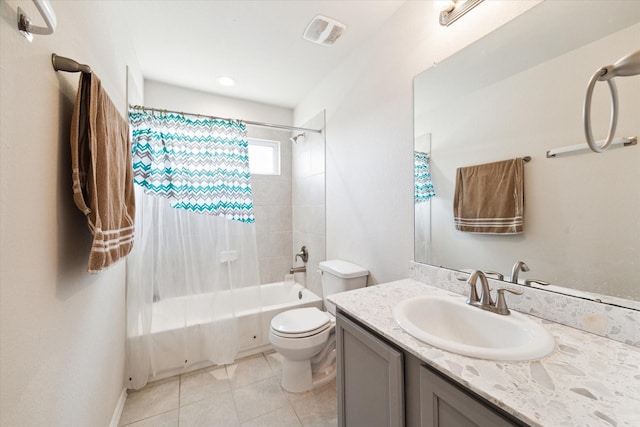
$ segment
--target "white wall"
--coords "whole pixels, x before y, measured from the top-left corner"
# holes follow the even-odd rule
[[[18,4],[39,24],[40,19],[31,1],[2,0],[0,6],[0,304],[0,425],[7,426],[104,426],[109,424],[123,387],[125,328],[125,262],[97,275],[85,273],[91,237],[84,216],[75,208],[72,195],[69,141],[69,128],[79,75],[53,72],[50,57],[53,52],[89,64],[100,78],[115,104],[126,114],[126,65],[131,66],[134,75],[139,75],[136,56],[128,41],[128,30],[123,27],[119,2],[53,2],[58,24],[56,33],[49,36],[36,36],[31,44],[16,29],[16,12]]]
[[[257,241],[260,275],[260,282],[264,284],[283,280],[293,263],[292,197],[292,150],[289,132],[262,127],[248,126],[248,137],[280,141],[281,149],[281,176],[252,175],[252,186],[256,219]],[[187,89],[151,80],[145,80],[145,105],[151,107],[253,121],[287,125],[292,123],[292,109],[211,94],[199,91]]]
[[[407,1],[376,35],[323,80],[295,109],[294,122],[299,125],[324,108],[327,112],[326,151],[327,211],[327,258],[342,258],[362,265],[371,271],[370,284],[407,277],[408,261],[413,259],[413,181],[412,162],[413,140],[412,80],[414,76],[533,6],[540,1],[485,1],[449,27],[441,27],[438,23],[438,16],[442,3],[433,1]]]

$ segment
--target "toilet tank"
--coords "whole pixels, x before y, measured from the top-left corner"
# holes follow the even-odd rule
[[[358,265],[342,260],[329,260],[318,263],[321,274],[323,297],[326,309],[335,316],[335,305],[327,300],[327,296],[338,293],[359,288],[365,287],[367,282],[368,270]]]

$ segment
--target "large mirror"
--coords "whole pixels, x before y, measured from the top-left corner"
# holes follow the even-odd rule
[[[417,76],[414,81],[415,152],[428,154],[430,172],[436,196],[415,199],[415,261],[459,270],[478,269],[501,272],[508,281],[514,262],[521,260],[528,265],[530,271],[520,273],[520,279],[539,279],[551,284],[544,289],[598,299],[613,304],[636,307],[640,298],[640,145],[628,146],[619,145],[602,154],[580,150],[547,158],[547,150],[584,143],[582,107],[588,81],[596,70],[640,49],[640,1],[544,1],[499,29]],[[453,201],[457,168],[530,155],[531,161],[524,164],[524,233],[513,235],[476,234],[456,231],[453,217]],[[616,78],[619,98],[618,138],[640,135],[640,76]],[[605,139],[609,124],[609,92],[606,83],[597,83],[593,101],[592,116],[595,139]],[[454,25],[464,25],[463,19]]]

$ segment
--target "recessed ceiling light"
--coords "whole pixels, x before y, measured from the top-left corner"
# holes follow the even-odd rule
[[[230,77],[226,76],[222,76],[218,78],[218,83],[223,86],[230,87],[235,85],[235,80]]]

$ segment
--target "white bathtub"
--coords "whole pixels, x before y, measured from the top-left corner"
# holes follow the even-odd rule
[[[215,315],[217,307],[227,307],[233,299],[238,337],[238,358],[256,354],[270,349],[269,336],[270,322],[276,314],[290,309],[315,306],[322,310],[322,299],[299,284],[288,284],[278,282],[259,286],[259,293],[256,288],[243,288],[211,294],[204,294],[166,299],[153,303],[151,336],[149,342],[152,347],[151,376],[150,380],[155,380],[197,369],[212,364],[207,358],[204,346],[197,343],[184,349],[185,337],[200,333],[204,330],[216,330],[213,321],[224,324],[224,320],[231,320],[231,316],[221,317]],[[129,337],[133,345],[140,342],[142,328],[140,324],[137,336]]]

